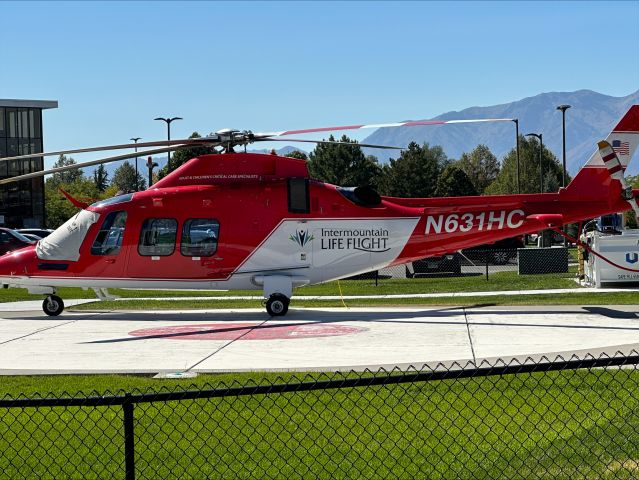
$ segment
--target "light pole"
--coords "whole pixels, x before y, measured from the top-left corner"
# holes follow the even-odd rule
[[[539,157],[540,179],[540,193],[543,193],[543,172],[542,163],[543,141],[543,134],[531,133],[525,135],[528,136],[533,136],[539,139],[540,143]]]
[[[516,118],[511,120],[515,123],[516,131],[516,149],[517,167],[516,171],[517,177],[517,193],[519,194],[521,193],[520,182],[520,159],[519,136],[519,120],[520,119]]]
[[[149,188],[150,188],[153,182],[152,183],[153,175],[153,169],[159,165],[153,161],[151,156],[149,156],[147,160],[148,176],[149,180],[148,181]]]
[[[556,109],[562,111],[562,130],[563,160],[562,183],[562,187],[566,187],[566,140],[565,117],[565,113],[567,109],[571,108],[571,105],[563,104],[556,107]]]
[[[171,138],[170,133],[170,123],[176,120],[182,120],[182,118],[180,117],[173,117],[169,118],[161,117],[157,117],[153,120],[158,120],[166,122],[167,126],[167,138],[169,142]],[[169,150],[168,154],[167,169],[170,173],[171,169],[171,153]]]
[[[139,189],[138,178],[138,158],[136,155],[135,162],[135,170],[136,174],[135,178],[136,186],[136,191],[140,190]],[[137,142],[142,138],[140,137],[134,137],[129,139],[132,141],[136,144],[135,149],[136,154],[137,152]]]

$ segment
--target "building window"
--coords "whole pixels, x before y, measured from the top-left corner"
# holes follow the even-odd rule
[[[0,107],[0,138],[4,138],[7,136],[5,120],[5,108]]]
[[[42,114],[40,108],[21,108],[2,106],[0,110],[0,157],[42,152]],[[32,179],[13,184],[7,185],[0,189],[0,219],[4,218],[4,225],[14,228],[27,227],[44,227],[44,184],[43,179]],[[43,169],[43,159],[42,157],[11,162],[0,162],[0,178],[34,172]]]
[[[177,220],[168,218],[154,218],[145,220],[141,230],[138,248],[138,251],[141,256],[169,256],[174,252],[177,233]]]
[[[122,243],[127,215],[126,211],[115,211],[108,214],[101,227],[91,248],[91,255],[117,255],[120,251]]]
[[[194,257],[205,257],[214,255],[217,248],[219,229],[219,224],[216,220],[210,219],[189,219],[184,223],[180,249],[182,255]]]

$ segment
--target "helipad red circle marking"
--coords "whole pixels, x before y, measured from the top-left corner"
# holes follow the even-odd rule
[[[171,326],[141,329],[129,332],[130,336],[179,340],[262,340],[310,338],[348,335],[362,332],[368,330],[363,327],[358,327],[328,324],[316,324],[312,323],[300,324],[288,324],[282,325],[254,323],[214,323],[206,324]]]

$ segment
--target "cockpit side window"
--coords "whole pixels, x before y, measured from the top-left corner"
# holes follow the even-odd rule
[[[217,220],[211,219],[189,219],[183,224],[182,237],[180,247],[181,254],[185,256],[198,257],[205,257],[214,255],[217,248],[219,229],[219,224]]]
[[[173,254],[175,248],[178,222],[174,219],[168,218],[151,218],[144,221],[141,231],[138,246],[138,253],[142,256],[169,256]]]
[[[120,251],[124,234],[125,226],[127,215],[126,211],[115,211],[109,213],[103,222],[101,227],[91,248],[91,255],[117,255]]]

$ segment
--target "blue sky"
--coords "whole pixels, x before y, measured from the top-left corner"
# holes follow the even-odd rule
[[[227,127],[264,131],[350,123],[395,121],[412,118],[429,118],[450,110],[509,102],[543,92],[588,89],[620,97],[639,89],[639,2],[241,2],[5,2],[1,2],[0,65],[9,73],[0,75],[0,98],[58,99],[60,109],[44,112],[46,150],[124,142],[135,135],[147,140],[165,138],[165,125],[152,120],[157,116],[180,116],[185,119],[172,125],[172,137],[184,137],[196,130],[203,134]]]

